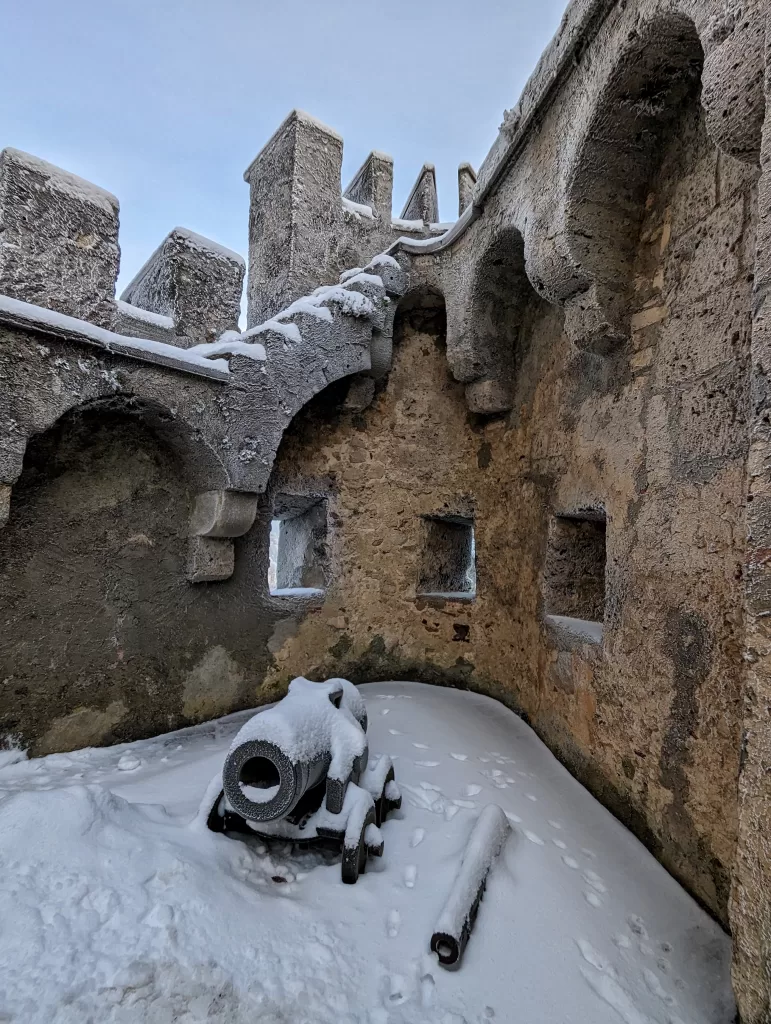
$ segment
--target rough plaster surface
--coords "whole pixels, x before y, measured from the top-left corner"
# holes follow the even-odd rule
[[[696,99],[682,107],[643,200],[631,269],[631,342],[610,357],[577,350],[563,333],[560,314],[530,291],[508,322],[513,409],[507,418],[480,419],[467,414],[463,384],[453,381],[436,324],[435,299],[408,311],[397,326],[395,367],[371,411],[326,418],[316,407],[302,416],[283,443],[276,486],[290,488],[293,478],[333,477],[332,518],[339,526],[330,543],[339,562],[323,609],[306,618],[276,657],[277,679],[312,664],[315,672],[369,677],[410,676],[483,688],[526,712],[549,744],[721,919],[725,922],[737,830],[736,784],[741,713],[743,517],[755,170],[717,152],[708,139]],[[604,643],[566,642],[544,623],[544,573],[549,516],[586,507],[607,511],[607,553]],[[474,604],[423,602],[416,595],[422,516],[455,511],[454,503],[472,498],[475,508],[478,590]],[[506,260],[494,286],[524,292],[521,269]],[[447,268],[434,256],[411,274],[440,285]]]
[[[342,194],[340,137],[307,115],[292,113],[251,165],[249,325],[407,235],[393,250],[410,281],[393,330],[402,272],[382,263],[383,288],[353,277],[349,286],[373,299],[372,315],[356,318],[327,303],[331,320],[296,311],[281,329],[264,331],[265,363],[234,355],[225,371],[197,377],[175,362],[116,354],[77,333],[6,320],[0,336],[0,527],[0,720],[0,730],[42,751],[145,735],[279,695],[292,674],[415,678],[485,690],[526,714],[553,750],[733,932],[734,982],[743,1024],[767,1024],[771,1014],[770,676],[769,291],[771,287],[767,11],[761,2],[575,0],[479,171],[459,169],[461,221],[445,235],[424,222],[435,215],[433,173],[422,171],[415,192],[421,225],[392,222],[390,157],[373,152]],[[180,343],[233,320],[237,267],[218,277],[219,246],[185,294],[173,283],[181,262],[150,259],[147,294],[116,306],[117,201],[91,186],[25,156],[3,173],[0,290],[131,334]],[[292,497],[326,502],[326,539],[303,549],[303,564],[327,592],[270,597],[267,590],[268,526]],[[428,518],[475,519],[477,599],[447,600],[418,594]],[[563,544],[550,564],[550,522],[589,509],[606,514],[604,581],[588,546]],[[551,595],[569,580],[582,601],[553,606]],[[25,203],[39,211],[39,225],[26,220]]]
[[[0,293],[110,327],[115,315],[114,295],[120,257],[118,241],[118,200],[108,192],[33,156],[10,148],[0,152]]]

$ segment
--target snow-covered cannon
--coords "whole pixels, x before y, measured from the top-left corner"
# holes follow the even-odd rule
[[[401,807],[401,796],[395,782],[392,760],[384,755],[370,761],[366,734],[367,716],[364,700],[351,682],[340,678],[317,684],[300,676],[291,682],[286,696],[272,707],[252,717],[237,734],[224,761],[221,790],[208,815],[207,825],[212,831],[256,834],[265,840],[278,839],[306,844],[315,842],[342,846],[342,881],[355,883],[369,856],[382,856],[383,840],[379,827],[390,811]]]

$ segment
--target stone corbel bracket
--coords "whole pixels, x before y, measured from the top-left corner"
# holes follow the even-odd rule
[[[0,529],[2,529],[8,521],[10,512],[11,485],[0,483]]]
[[[258,495],[254,494],[224,490],[211,490],[197,495],[191,519],[188,549],[187,578],[192,583],[223,581],[231,577],[234,570],[234,550],[233,539],[244,535],[253,525],[257,510]]]

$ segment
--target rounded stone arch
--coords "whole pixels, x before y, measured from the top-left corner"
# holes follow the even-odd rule
[[[527,275],[524,238],[517,227],[507,225],[499,229],[487,244],[473,269],[467,306],[466,330],[453,351],[451,363],[454,375],[466,384],[466,396],[470,411],[487,415],[505,412],[512,408],[518,368],[521,362],[521,335],[526,311],[533,300],[539,299]]]
[[[105,394],[81,398],[72,392],[49,396],[50,400],[38,404],[23,436],[17,438],[13,463],[9,470],[16,479],[23,473],[26,454],[29,445],[45,434],[55,430],[60,423],[79,417],[99,418],[100,414],[114,421],[122,417],[128,422],[143,422],[149,430],[155,433],[176,457],[191,488],[196,491],[223,489],[229,487],[229,474],[220,454],[200,430],[193,427],[176,411],[156,399],[146,398],[134,393],[116,393],[105,390]],[[14,480],[10,479],[5,485],[5,507],[0,500],[0,527],[4,524],[3,507],[8,514]],[[4,493],[0,490],[1,500]]]
[[[683,15],[669,12],[638,26],[615,59],[598,94],[598,99],[588,119],[567,180],[565,222],[567,247],[573,267],[574,295],[567,300],[565,325],[568,335],[578,344],[600,352],[629,336],[629,302],[633,285],[633,268],[649,184],[660,163],[662,144],[685,111],[699,107],[704,52],[693,20]]]
[[[0,651],[0,677],[14,680],[0,698],[0,735],[17,735],[41,753],[124,735],[119,730],[147,730],[168,714],[170,722],[179,712],[177,690],[162,685],[180,653],[170,653],[169,626],[185,620],[192,599],[186,577],[189,526],[197,492],[215,467],[195,439],[167,408],[127,396],[115,396],[78,404],[28,439],[22,471],[14,485],[8,522],[0,534],[0,612],[9,640]]]

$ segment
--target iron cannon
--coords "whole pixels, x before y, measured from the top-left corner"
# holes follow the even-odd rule
[[[366,704],[356,687],[346,679],[331,679],[320,684],[300,677],[291,682],[286,696],[281,701],[250,719],[237,734],[225,758],[221,778],[221,788],[208,813],[207,824],[212,831],[254,834],[267,841],[279,839],[305,845],[316,844],[342,848],[342,882],[354,884],[370,856],[382,856],[383,838],[379,827],[391,811],[401,806],[401,796],[394,777],[393,763],[386,754],[369,760]]]

